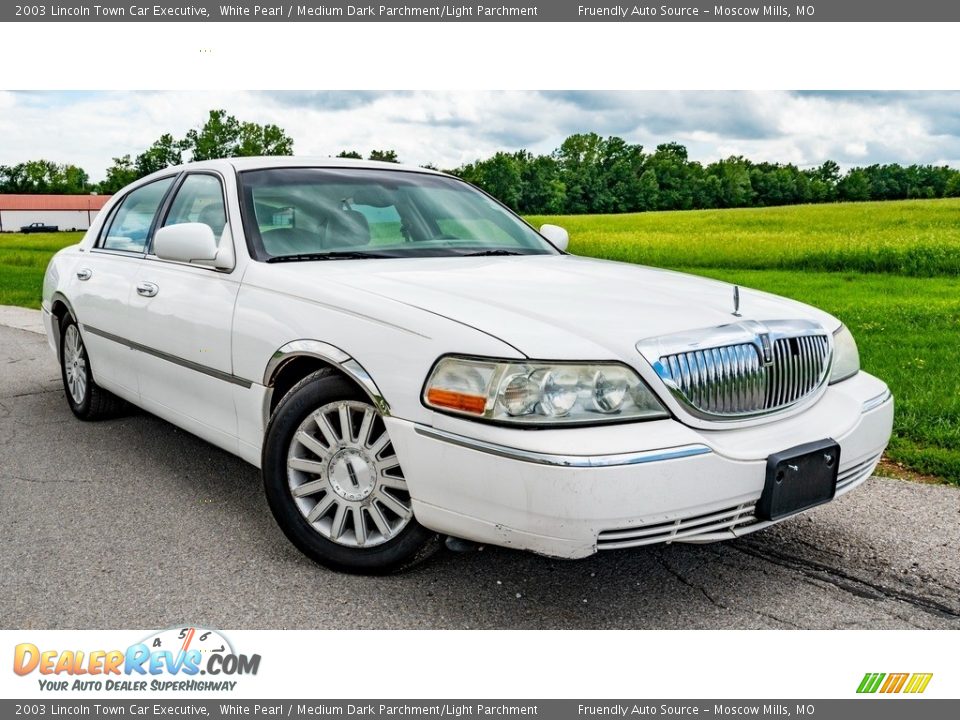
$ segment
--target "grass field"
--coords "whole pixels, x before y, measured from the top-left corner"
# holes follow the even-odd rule
[[[571,251],[609,259],[667,267],[808,270],[884,273],[922,277],[960,275],[960,198],[945,200],[831,204],[752,209],[666,212],[599,216],[563,216],[527,218],[536,225],[549,221],[564,226],[571,233]]]
[[[755,209],[651,213],[609,216],[528,217],[536,225],[550,221],[570,230],[572,253],[671,268],[757,288],[813,304],[841,318],[857,338],[863,368],[887,381],[897,398],[895,432],[887,457],[912,469],[960,484],[960,201],[947,200],[844,204]]]
[[[914,470],[960,484],[960,200],[941,200],[827,205],[761,209],[652,213],[612,216],[529,217],[534,224],[550,221],[568,227],[572,253],[661,266],[713,277],[790,297],[819,306],[848,323],[859,343],[863,368],[886,380],[897,398],[895,434],[888,451],[889,458]],[[46,235],[0,235],[0,303],[39,308],[40,287],[47,260],[56,249],[79,240],[80,233]]]
[[[0,305],[13,305],[38,309],[40,305],[43,275],[50,257],[61,248],[79,242],[83,235],[82,231],[56,233],[18,234],[20,233],[0,234]]]

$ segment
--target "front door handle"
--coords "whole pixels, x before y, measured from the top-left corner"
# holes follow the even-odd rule
[[[159,288],[156,284],[149,282],[142,282],[137,285],[136,289],[138,294],[145,297],[153,297],[157,295]]]
[[[92,271],[88,268],[83,268],[77,271],[76,275],[79,280],[84,281],[89,280],[92,276]]]

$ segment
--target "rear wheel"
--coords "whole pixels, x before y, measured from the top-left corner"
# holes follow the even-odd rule
[[[341,376],[320,370],[299,383],[282,399],[269,424],[263,455],[263,480],[270,508],[287,537],[307,556],[325,566],[344,571],[375,574],[392,572],[417,563],[437,544],[433,533],[419,525],[414,517],[407,484],[382,417],[363,392]]]
[[[124,413],[129,407],[127,403],[101,387],[94,381],[88,355],[78,325],[69,314],[62,319],[60,337],[60,358],[62,381],[70,409],[77,418],[90,421],[111,418]]]

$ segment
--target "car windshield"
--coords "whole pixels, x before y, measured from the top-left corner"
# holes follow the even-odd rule
[[[354,259],[388,257],[557,254],[557,250],[517,216],[486,195],[466,183],[453,178],[419,172],[363,169],[276,168],[241,172],[240,183],[245,219],[254,253],[259,259],[275,262],[289,260]]]

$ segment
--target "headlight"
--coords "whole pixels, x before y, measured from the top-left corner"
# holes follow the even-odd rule
[[[656,419],[667,417],[668,413],[640,377],[626,365],[615,363],[515,362],[453,357],[444,357],[436,364],[425,385],[423,400],[428,407],[484,420],[522,425],[559,425]]]
[[[856,375],[860,369],[859,353],[855,340],[847,327],[843,324],[834,334],[834,356],[830,379],[830,384],[836,383]]]

